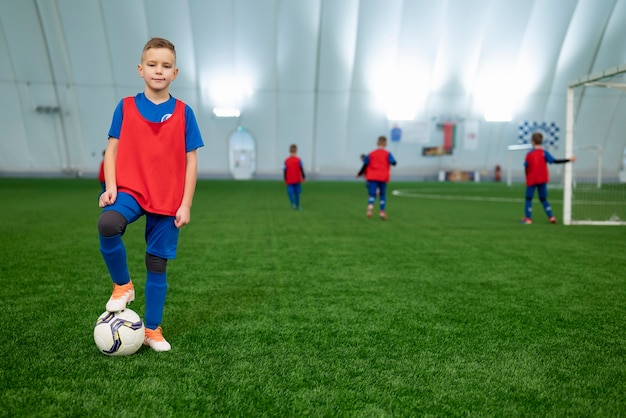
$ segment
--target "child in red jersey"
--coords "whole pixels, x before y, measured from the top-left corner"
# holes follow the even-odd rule
[[[386,150],[387,140],[386,136],[380,136],[377,141],[377,149],[369,153],[363,161],[363,166],[356,176],[359,177],[364,174],[367,180],[368,194],[368,205],[366,215],[368,218],[372,218],[375,201],[378,193],[380,210],[379,216],[383,220],[387,220],[386,209],[386,192],[387,184],[390,179],[390,166],[395,166],[397,163],[392,154]]]
[[[175,258],[180,228],[189,223],[197,176],[197,148],[204,146],[193,111],[190,107],[170,95],[169,86],[177,76],[175,45],[165,39],[152,37],[144,46],[138,71],[145,84],[144,92],[121,100],[115,110],[109,133],[109,138],[104,158],[104,166],[106,189],[100,196],[99,206],[103,208],[98,223],[100,250],[114,285],[113,293],[106,305],[106,310],[112,312],[123,310],[136,296],[129,274],[125,248],[122,238],[127,226],[142,217],[146,218],[145,237],[146,242],[145,263],[146,267],[145,304],[145,344],[157,351],[169,351],[171,346],[162,335],[161,324],[168,285],[166,273],[167,260]]]
[[[569,162],[573,162],[577,159],[573,156],[565,159],[556,159],[547,151],[543,149],[543,135],[538,132],[534,132],[531,138],[533,149],[526,154],[525,163],[526,184],[525,201],[525,217],[521,219],[521,223],[528,224],[532,224],[532,200],[535,193],[535,189],[537,189],[540,201],[548,218],[551,223],[556,223],[556,218],[553,214],[552,209],[547,199],[547,184],[549,180],[549,174],[547,164],[560,164]]]
[[[284,180],[287,187],[287,192],[290,202],[292,208],[296,210],[301,210],[300,205],[301,183],[305,181],[306,178],[301,159],[297,155],[297,145],[293,144],[289,147],[290,156],[285,160],[284,167]]]

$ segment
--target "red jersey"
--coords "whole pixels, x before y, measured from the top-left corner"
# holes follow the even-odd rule
[[[366,180],[368,181],[389,182],[390,178],[390,153],[384,149],[380,148],[371,152],[368,157],[368,162],[365,174]]]
[[[284,172],[284,179],[286,184],[294,184],[301,183],[303,179],[302,172],[302,166],[301,159],[296,156],[289,156],[285,161]]]
[[[99,170],[98,179],[101,183],[103,183],[105,182],[104,165],[104,161],[105,160],[101,161]]]
[[[134,97],[126,97],[123,103],[123,120],[121,128],[116,163],[116,175],[118,191],[127,193],[133,196],[145,211],[156,214],[175,216],[183,198],[186,171],[185,122],[185,104],[178,100],[174,111],[169,119],[159,123],[151,122],[142,117],[136,106]]]
[[[543,149],[534,149],[527,154],[525,159],[526,165],[526,186],[532,186],[540,184],[548,183],[549,179],[549,174],[547,164],[547,159]]]

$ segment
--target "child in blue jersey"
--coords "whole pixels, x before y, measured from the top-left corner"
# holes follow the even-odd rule
[[[284,175],[284,180],[287,188],[287,192],[290,202],[292,208],[296,210],[301,210],[300,205],[300,195],[302,191],[301,183],[305,181],[306,177],[303,167],[302,160],[297,155],[297,145],[291,144],[289,149],[290,153],[289,157],[285,160],[283,169]]]
[[[106,190],[100,195],[99,206],[103,208],[98,223],[100,250],[114,285],[113,293],[106,305],[106,310],[112,312],[124,310],[135,297],[134,287],[129,274],[125,248],[122,238],[127,226],[145,215],[146,221],[145,234],[146,244],[145,263],[146,267],[145,304],[145,344],[157,351],[168,351],[172,347],[162,335],[161,324],[168,285],[166,272],[167,260],[175,258],[180,228],[189,223],[197,176],[197,150],[203,143],[194,113],[190,107],[170,95],[169,86],[178,74],[174,44],[165,39],[152,37],[144,46],[138,71],[145,84],[144,92],[121,100],[114,112],[104,159],[104,166]]]
[[[547,199],[547,184],[549,180],[549,174],[547,164],[560,164],[569,162],[573,162],[577,159],[573,156],[565,159],[556,159],[547,151],[543,149],[543,135],[538,132],[534,132],[531,138],[533,149],[527,153],[524,164],[526,177],[525,208],[525,216],[520,222],[524,224],[532,224],[532,199],[537,189],[540,201],[548,218],[551,223],[556,223],[556,218]]]

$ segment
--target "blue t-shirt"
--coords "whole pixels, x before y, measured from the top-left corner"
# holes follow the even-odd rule
[[[135,103],[140,114],[147,120],[151,122],[162,122],[168,119],[174,111],[176,103],[176,99],[170,95],[170,97],[166,102],[159,104],[155,104],[146,97],[144,93],[138,93],[135,97]],[[193,110],[187,105],[185,105],[185,112],[186,130],[185,134],[186,148],[186,152],[190,152],[204,145],[200,131]],[[119,139],[121,130],[123,115],[123,98],[118,104],[114,112],[112,121],[108,135]]]
[[[547,150],[543,150],[544,155],[546,163],[553,164],[556,160]],[[525,167],[529,166],[528,165],[527,161],[525,161],[524,164]],[[528,152],[527,155],[534,151],[535,150],[532,150]]]
[[[397,162],[391,152],[388,152],[388,162],[392,165],[396,165],[397,163]],[[364,158],[363,162],[365,165],[369,164],[370,158],[370,156],[368,155]]]

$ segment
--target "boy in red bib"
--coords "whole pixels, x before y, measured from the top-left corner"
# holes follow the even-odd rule
[[[382,220],[387,220],[386,209],[386,192],[387,184],[390,179],[390,167],[396,165],[397,163],[394,157],[390,152],[386,150],[387,140],[386,136],[380,136],[377,141],[377,149],[369,153],[363,161],[363,165],[357,176],[365,175],[367,181],[368,195],[368,205],[366,215],[368,218],[372,218],[375,201],[378,193],[380,211],[379,215]]]
[[[547,151],[543,149],[543,134],[536,132],[532,134],[531,141],[534,148],[526,154],[525,163],[526,184],[525,201],[525,216],[520,222],[524,224],[532,224],[532,199],[537,189],[540,201],[548,218],[550,223],[556,223],[556,218],[547,199],[547,184],[549,180],[548,164],[560,164],[569,162],[573,162],[577,159],[573,157],[565,159],[556,159]]]
[[[145,290],[145,344],[157,351],[167,351],[172,348],[162,335],[161,325],[167,289],[166,267],[168,259],[175,259],[180,228],[189,223],[197,176],[197,148],[204,146],[193,110],[169,94],[169,86],[178,74],[175,47],[170,41],[160,38],[151,38],[144,47],[138,71],[145,84],[144,92],[121,100],[114,112],[104,159],[105,190],[100,197],[99,204],[103,209],[98,221],[100,249],[114,285],[113,293],[106,305],[106,310],[112,312],[124,310],[135,297],[134,287],[129,274],[125,248],[122,238],[127,226],[142,217],[146,217],[146,245],[145,263],[147,271]]]
[[[297,155],[297,145],[291,144],[289,149],[290,153],[289,157],[285,160],[283,169],[284,175],[284,180],[287,188],[287,192],[290,202],[292,208],[296,210],[301,210],[300,205],[300,195],[302,191],[301,183],[305,181],[306,177],[303,167],[302,160]]]

